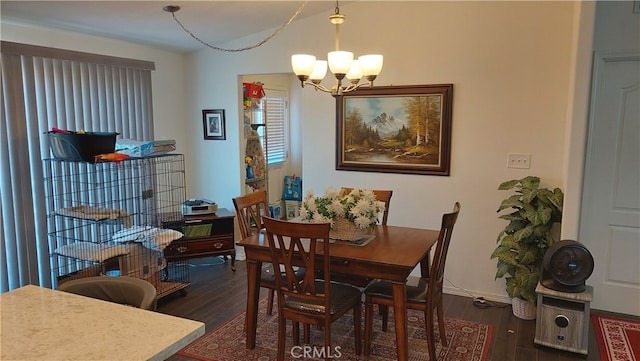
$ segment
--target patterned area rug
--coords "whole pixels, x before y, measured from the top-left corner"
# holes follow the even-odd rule
[[[618,360],[631,361],[640,361],[640,322],[609,317],[592,313],[591,316],[593,323],[596,337],[602,361],[614,361]]]
[[[245,335],[243,329],[245,317],[242,312],[218,328],[206,334],[183,349],[177,354],[205,361],[242,361],[249,360],[268,361],[277,359],[277,306],[272,316],[266,316],[266,299],[262,299],[259,306],[258,325],[255,350],[247,350],[245,346]],[[436,332],[436,352],[438,360],[486,360],[493,333],[493,326],[467,321],[445,318],[447,338],[449,342],[448,347],[443,347]],[[354,356],[353,320],[350,312],[332,324],[332,349],[329,354],[340,360],[387,360],[396,359],[394,323],[392,309],[390,308],[388,332],[381,332],[381,317],[375,317],[373,327],[371,357]],[[425,336],[423,313],[410,310],[408,320],[409,342],[409,360],[429,360]],[[315,359],[310,356],[303,357],[302,349],[293,347],[291,340],[291,323],[288,321],[288,335],[285,356],[285,360]],[[322,347],[324,343],[323,333],[312,326],[311,344]],[[373,312],[377,316],[377,308]],[[363,326],[361,330],[364,339]]]

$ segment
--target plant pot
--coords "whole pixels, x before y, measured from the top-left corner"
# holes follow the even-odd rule
[[[358,228],[352,223],[346,219],[340,217],[335,220],[333,227],[330,231],[330,238],[339,240],[354,241],[360,240],[366,236],[368,232],[366,229],[362,229]]]
[[[528,320],[532,320],[536,319],[536,309],[537,311],[536,305],[518,297],[514,297],[516,298],[512,298],[512,311],[515,316],[521,319]]]

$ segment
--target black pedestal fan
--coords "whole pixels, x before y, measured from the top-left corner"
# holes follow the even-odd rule
[[[579,242],[572,240],[562,240],[551,245],[546,252],[543,259],[543,264],[541,284],[547,288],[563,292],[576,293],[585,291],[585,281],[589,278],[593,271],[594,267],[594,259],[586,247]]]

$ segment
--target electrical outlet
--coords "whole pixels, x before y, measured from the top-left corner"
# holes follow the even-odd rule
[[[530,167],[531,154],[527,153],[508,153],[508,161],[507,168],[529,169]]]

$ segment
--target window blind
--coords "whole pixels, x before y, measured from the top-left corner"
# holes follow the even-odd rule
[[[53,127],[75,130],[118,132],[124,138],[143,140],[153,139],[151,71],[156,66],[151,62],[106,56],[2,41],[0,49],[2,93],[0,97],[0,196],[1,209],[0,216],[0,292],[32,284],[48,287],[52,284],[45,208],[42,159],[50,157],[48,138],[45,133]]]
[[[286,161],[287,155],[287,121],[288,117],[287,106],[287,102],[285,96],[274,96],[270,95],[262,98],[263,105],[265,110],[265,114],[267,134],[266,140],[267,158],[268,164],[272,164]]]

